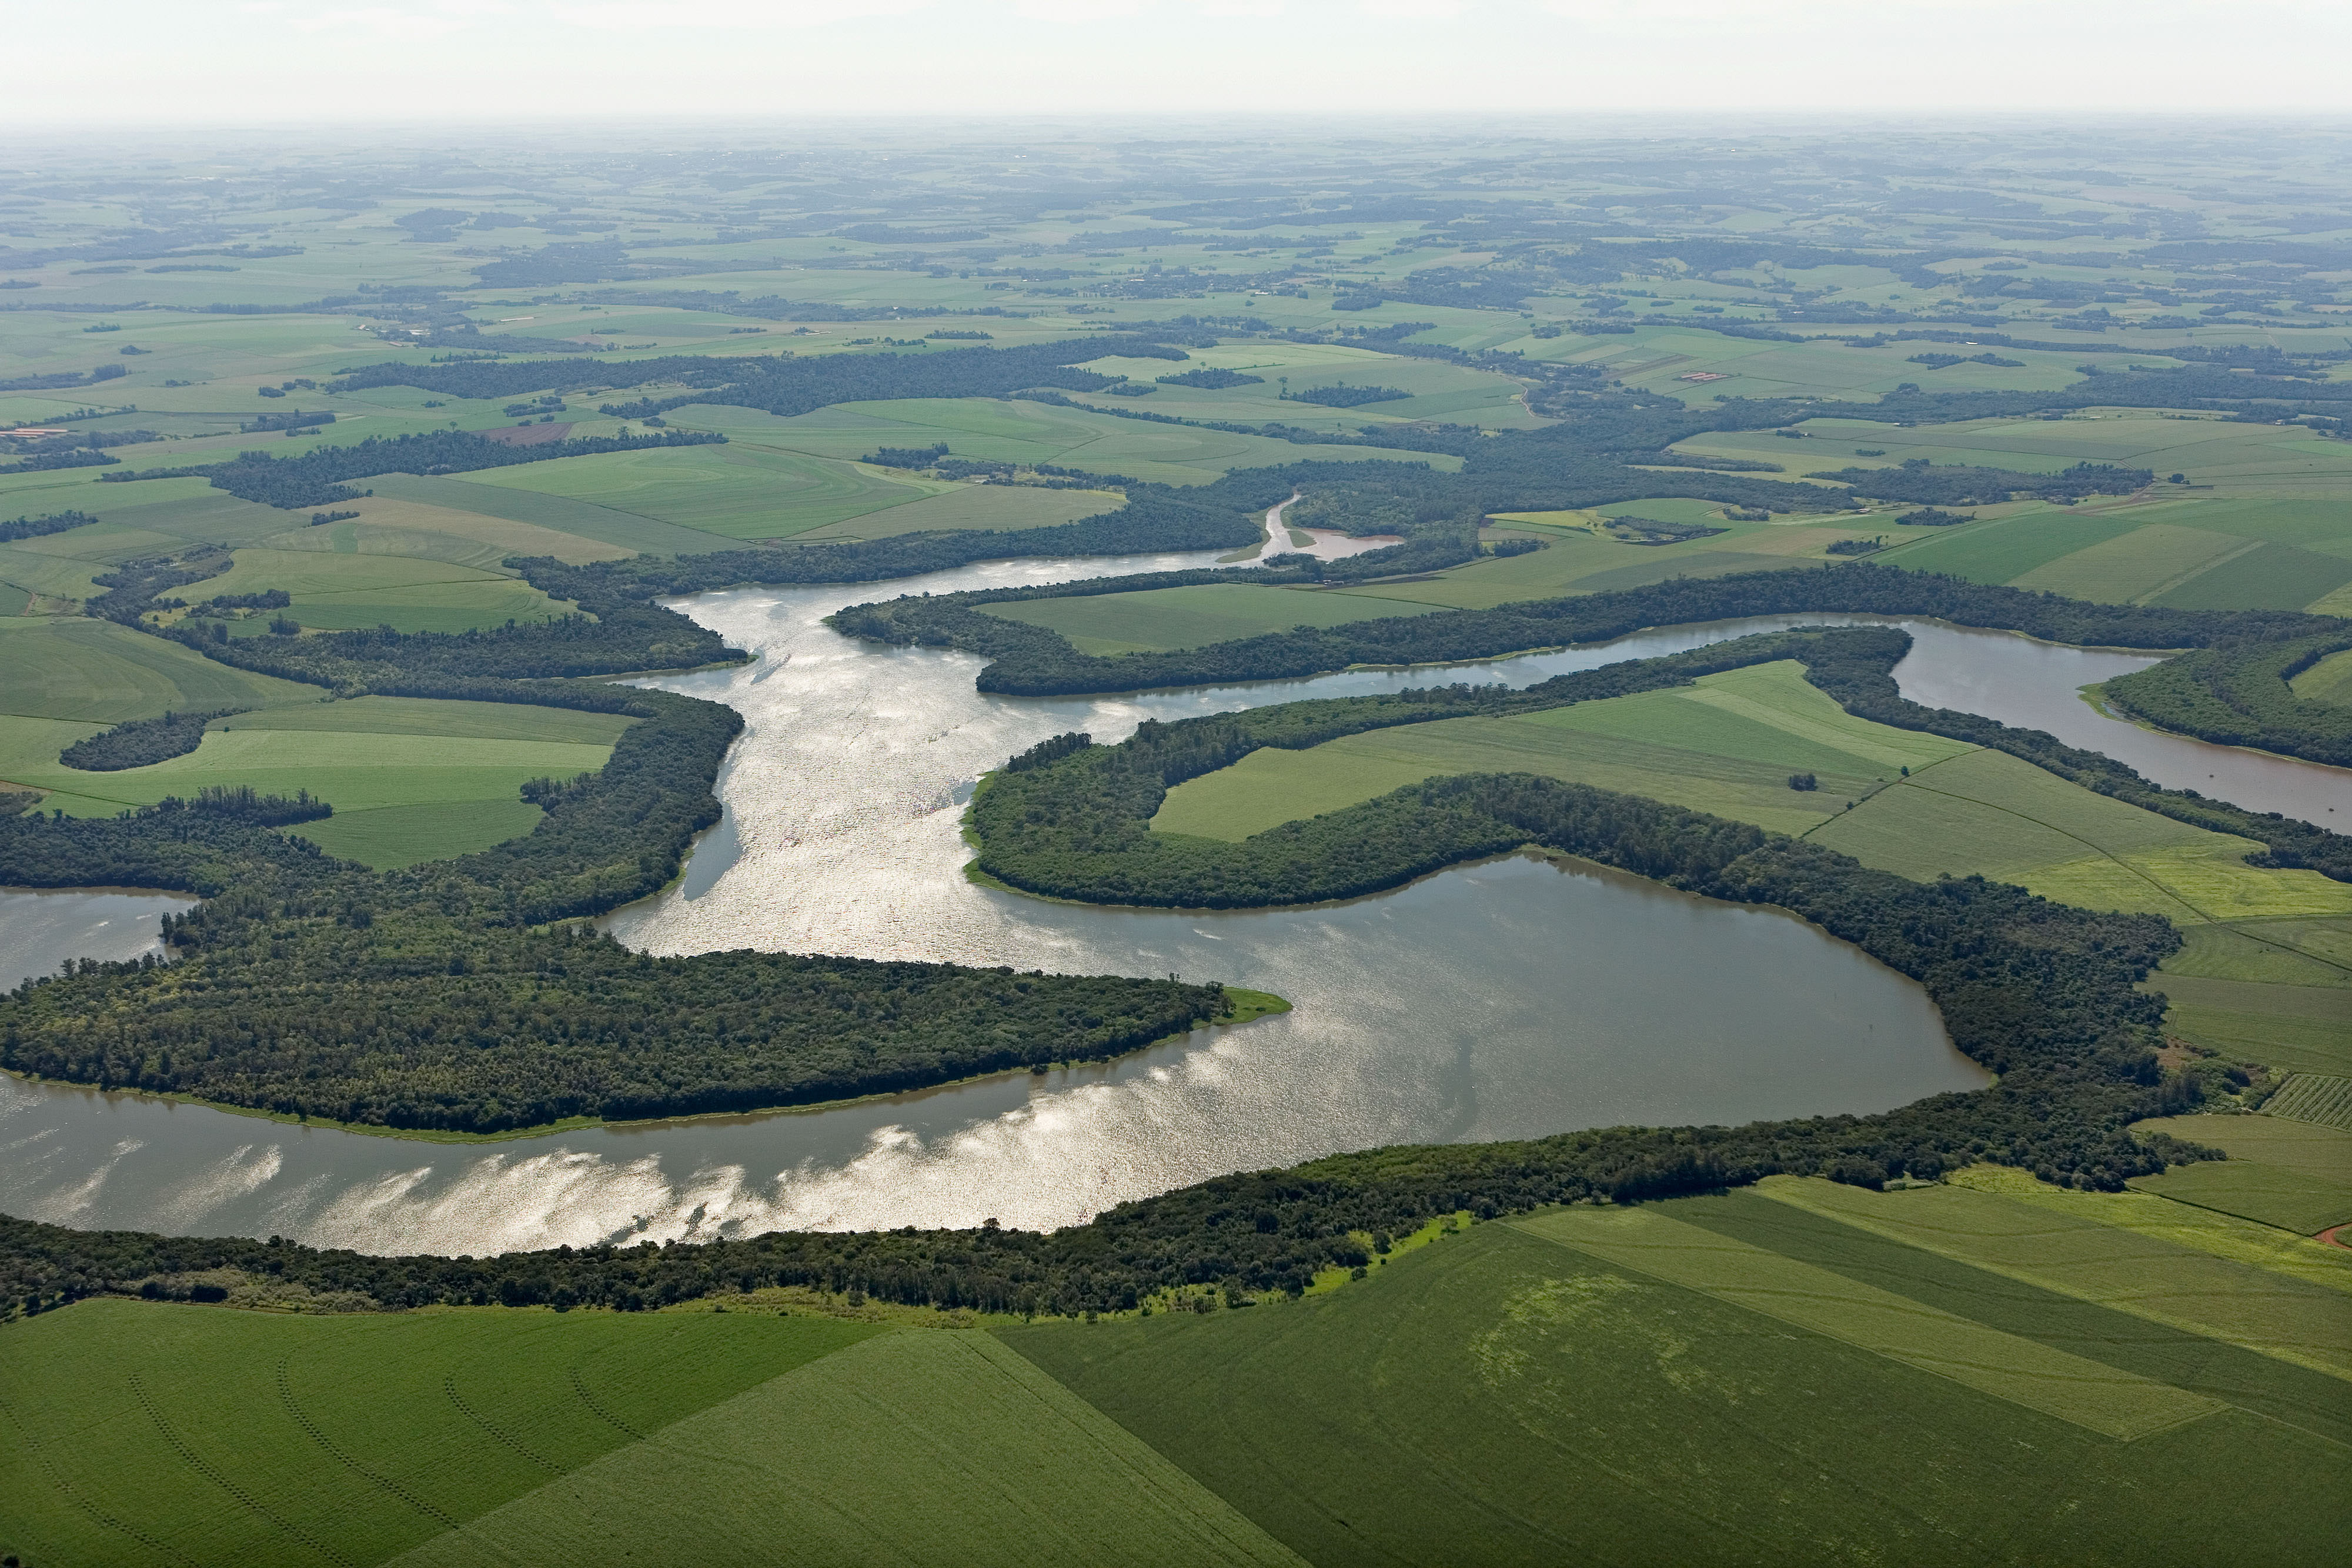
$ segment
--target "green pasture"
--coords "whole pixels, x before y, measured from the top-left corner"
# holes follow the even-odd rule
[[[1328,627],[1365,620],[1429,612],[1437,607],[1286,588],[1236,583],[1202,585],[1108,595],[1009,601],[983,606],[984,612],[1044,627],[1065,635],[1081,653],[1103,655],[1189,648],[1300,626]]]
[[[10,1437],[0,1452],[0,1544],[35,1563],[373,1563],[429,1541],[693,1416],[867,1337],[871,1327],[806,1315],[571,1313],[489,1309],[406,1314],[290,1314],[99,1300],[38,1316],[0,1333],[0,1376]]]
[[[173,643],[99,620],[78,617],[0,618],[0,723],[11,718],[55,721],[93,728],[173,712],[318,702],[322,694],[314,687],[246,672],[205,659]]]
[[[1418,360],[1339,345],[1250,342],[1190,350],[1189,362],[1111,358],[1089,361],[1083,368],[1155,386],[1146,403],[1151,412],[1184,418],[1253,423],[1276,423],[1349,433],[1386,423],[1435,420],[1489,428],[1528,428],[1542,423],[1518,400],[1521,385],[1507,377],[1440,361]],[[1281,398],[1282,392],[1299,392],[1344,382],[1356,386],[1378,384],[1413,394],[1408,398],[1339,409]],[[1202,368],[1229,369],[1261,377],[1264,383],[1217,390],[1156,384],[1160,376]],[[1073,394],[1095,408],[1118,406],[1105,394]]]
[[[1726,1200],[1696,1199],[1625,1211],[1566,1210],[1487,1226],[1373,1268],[1370,1280],[1286,1306],[1003,1331],[1001,1336],[1314,1563],[1423,1561],[1433,1541],[1454,1561],[1502,1563],[1810,1562],[2187,1563],[2314,1551],[2341,1528],[2336,1502],[2301,1511],[2336,1450],[2336,1379],[2215,1340],[1964,1267],[1940,1280],[1935,1300],[1813,1247],[1729,1231]],[[1808,1219],[1801,1211],[1751,1196],[1751,1207]],[[1840,1226],[1864,1249],[1879,1239]]]
[[[1586,345],[1548,356],[1606,365],[1629,385],[1700,404],[1717,396],[1738,398],[1821,397],[1868,402],[1909,382],[1934,392],[2059,390],[2084,379],[2076,368],[2084,353],[1998,350],[1999,357],[2022,361],[2019,368],[1967,363],[1938,369],[1910,363],[1909,357],[1926,350],[1982,352],[1939,344],[1905,343],[1859,349],[1825,336],[1801,344],[1733,338],[1707,331],[1698,323],[1684,319],[1657,325],[1641,324],[1633,335],[1550,340],[1550,345]],[[1696,372],[1727,378],[1695,383],[1679,379]],[[2121,353],[2090,351],[2089,358],[2124,360]]]
[[[1374,730],[1297,751],[1261,747],[1228,768],[1186,781],[1169,792],[1152,828],[1238,841],[1282,822],[1343,808],[1429,777],[1470,772],[1533,772],[1706,810],[1794,834],[1827,822],[1854,795],[1968,749],[1958,742],[1855,719],[1803,680],[1799,665],[1785,662],[1702,676],[1696,685],[1504,718],[1457,718]],[[1790,789],[1787,779],[1799,772],[1814,772],[1822,787],[1807,793]]]
[[[112,772],[84,772],[59,763],[59,749],[103,725],[25,717],[0,719],[0,778],[50,792],[43,804],[73,815],[106,815],[206,786],[250,786],[265,793],[289,795],[305,789],[337,807],[334,817],[289,830],[331,852],[385,868],[469,852],[531,831],[541,813],[518,798],[520,785],[537,777],[564,778],[602,768],[625,719],[560,710],[438,700],[373,697],[322,704],[314,689],[298,687],[304,703],[215,721],[195,751],[148,767]]]
[[[751,410],[702,405],[683,406],[669,416],[674,426],[721,430],[735,443],[839,461],[853,461],[883,446],[925,448],[945,441],[954,456],[1055,465],[1180,486],[1207,483],[1233,469],[1313,461],[1413,460],[1450,470],[1459,467],[1459,458],[1377,447],[1299,445],[1259,436],[1123,419],[1087,409],[992,399],[911,399],[845,403],[788,418]]]
[[[1713,505],[1675,497],[1615,505],[1603,511],[1670,521],[1701,521],[1726,533],[1664,546],[1634,545],[1586,530],[1601,513],[1518,514],[1497,521],[1545,538],[1547,548],[1523,555],[1481,559],[1413,582],[1367,585],[1333,591],[1371,598],[1404,599],[1450,608],[1486,609],[1510,602],[1636,587],[1676,577],[1711,577],[1743,571],[1818,566],[1828,560],[1827,545],[1838,539],[1894,534],[1891,517],[1881,515],[1804,518],[1769,524],[1727,523]]]
[[[2352,706],[2352,649],[2326,657],[2294,677],[2290,684],[2296,695],[2305,699]]]
[[[2178,822],[2083,789],[2002,752],[1973,751],[1898,780],[1809,835],[1816,842],[1918,880],[1979,873],[2082,907],[2158,912],[2182,925],[2283,917],[2335,916],[2352,912],[2352,888],[2309,872],[2257,869],[2243,862],[2253,843]]]
[[[2093,1200],[2072,1213],[1953,1184],[1881,1194],[1814,1178],[1780,1177],[1726,1197],[1691,1201],[1685,1212],[1698,1225],[2094,1361],[2249,1409],[2338,1443],[2352,1440],[2352,1416],[2337,1390],[2352,1371],[2352,1321],[2342,1289],[2093,1218],[2104,1207]],[[2114,1207],[2146,1199],[2126,1195],[2090,1195]]]
[[[449,512],[527,525],[631,554],[676,555],[703,553],[739,547],[740,539],[670,523],[589,499],[536,490],[488,484],[454,476],[388,475],[369,481],[378,501],[392,498]]]
[[[276,589],[289,592],[292,604],[285,613],[307,627],[342,630],[389,624],[401,631],[455,632],[519,621],[549,620],[569,610],[511,573],[415,555],[344,552],[331,534],[322,549],[245,549],[235,551],[230,570],[177,591],[191,605],[217,595],[239,595]],[[341,536],[356,544],[356,530]]]
[[[722,446],[649,449],[575,457],[486,471],[468,481],[488,487],[531,491],[581,500],[733,539],[780,538],[935,494],[946,487],[940,483],[885,476],[883,470],[797,453],[730,444]]]
[[[950,489],[837,523],[820,526],[794,537],[804,544],[836,539],[868,539],[919,531],[966,528],[1011,530],[1060,526],[1120,508],[1126,497],[1118,492],[1091,489],[1054,489],[1019,486],[961,483]]]
[[[569,1565],[654,1548],[662,1562],[746,1561],[746,1543],[759,1542],[758,1560],[788,1563],[950,1563],[978,1564],[1298,1564],[1300,1560],[1230,1504],[984,1331],[886,1332],[782,1375],[593,1461],[399,1558],[406,1568],[489,1563]]]

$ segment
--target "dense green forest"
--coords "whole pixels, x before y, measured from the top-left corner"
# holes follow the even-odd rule
[[[210,721],[242,710],[227,708],[195,712],[168,712],[156,718],[128,721],[71,743],[62,749],[58,758],[68,767],[94,771],[117,771],[153,764],[196,750]]]

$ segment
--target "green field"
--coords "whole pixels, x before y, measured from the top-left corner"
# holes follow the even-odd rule
[[[1391,616],[1425,613],[1437,607],[1310,591],[1236,583],[1203,585],[1109,595],[1040,599],[984,605],[983,612],[1061,632],[1081,653],[1102,655],[1188,648],[1303,625],[1322,627]]]
[[[1527,771],[1669,800],[1794,833],[1816,826],[1842,806],[1845,791],[1869,789],[1904,766],[1920,768],[1966,748],[1957,743],[1853,719],[1802,678],[1797,665],[1780,662],[1703,677],[1694,685],[1498,719],[1464,718],[1374,730],[1298,752],[1263,747],[1226,768],[1186,781],[1170,791],[1152,827],[1238,841],[1291,819],[1316,815],[1365,800],[1424,778],[1471,771]],[[1790,773],[1815,771],[1823,788],[1811,793],[1789,789]]]
[[[2266,1114],[2352,1132],[2352,1078],[2310,1073],[2291,1074],[2262,1108]]]
[[[1635,1211],[1568,1210],[1485,1227],[1373,1270],[1373,1280],[1290,1306],[1100,1325],[1006,1330],[1003,1337],[1318,1563],[1423,1560],[1433,1541],[1461,1562],[2197,1563],[2305,1556],[2343,1527],[2342,1503],[2312,1479],[2328,1472],[2345,1436],[2338,1379],[2267,1354],[1926,1252],[1749,1194],[1660,1204]],[[2094,1225],[2073,1241],[2095,1252],[2118,1231]],[[2166,1264],[2234,1266],[2178,1248]],[[1874,1268],[1891,1249],[1914,1273]],[[2304,1334],[2301,1295],[2284,1316]]]
[[[1299,1559],[1194,1479],[985,1332],[902,1331],[876,1336],[758,1386],[568,1474],[399,1558],[404,1565],[574,1564],[644,1549],[650,1535],[667,1562],[1047,1563],[1298,1564]]]
[[[0,618],[0,663],[7,672],[0,727],[10,718],[32,718],[101,727],[174,710],[200,710],[316,702],[321,695],[317,688],[252,674],[205,659],[176,644],[105,622],[80,618]]]
[[[2003,753],[1979,750],[1898,781],[1810,836],[1816,841],[1916,879],[1975,873],[2022,884],[2053,899],[2092,908],[2150,911],[2184,925],[2282,917],[2336,915],[2352,911],[2352,888],[2309,872],[2261,870],[2243,863],[2252,842],[2210,832],[2095,794]]]
[[[638,513],[669,524],[736,539],[784,538],[940,493],[947,486],[934,482],[891,476],[867,465],[731,443],[724,446],[666,448],[576,457],[487,471],[468,482],[488,486],[531,491]]]
[[[89,773],[61,765],[58,750],[103,725],[26,718],[0,719],[0,779],[50,792],[44,804],[74,815],[106,815],[210,785],[239,786],[286,796],[305,789],[337,807],[334,817],[291,830],[331,852],[385,868],[469,852],[530,831],[542,814],[518,797],[520,785],[537,777],[563,777],[601,768],[626,720],[617,716],[508,705],[380,697],[327,703],[314,688],[296,687],[300,702],[215,721],[197,750],[146,768]]]
[[[510,572],[408,554],[360,553],[355,522],[321,528],[323,549],[247,549],[236,550],[230,570],[182,590],[179,596],[193,605],[215,595],[241,595],[278,588],[291,596],[286,614],[307,627],[326,630],[362,629],[387,623],[401,631],[455,632],[557,617],[569,610]]]
[[[721,430],[738,445],[851,462],[882,446],[924,448],[944,441],[955,456],[1055,465],[1179,486],[1203,484],[1233,469],[1312,461],[1402,460],[1457,469],[1459,458],[1368,446],[1302,444],[1189,426],[1136,422],[1080,408],[994,399],[911,399],[845,403],[787,418],[742,408],[688,405],[669,416],[679,427]]]
[[[299,1315],[103,1300],[38,1317],[0,1336],[0,1396],[12,1440],[0,1448],[0,1546],[38,1563],[580,1563],[645,1549],[641,1531],[657,1528],[663,1562],[736,1563],[757,1540],[761,1562],[1124,1563],[1294,1564],[1299,1560],[1181,1470],[982,1331],[893,1331],[803,1312],[625,1314],[487,1309],[390,1315]]]
[[[100,1300],[12,1325],[0,1337],[0,1381],[11,1437],[0,1447],[0,1542],[37,1563],[374,1563],[424,1542],[681,1420],[866,1338],[871,1328],[814,1317],[583,1313],[482,1310],[407,1314],[294,1315]]]
[[[2298,696],[2313,700],[2352,705],[2352,649],[2328,656],[2295,676],[2290,684]]]

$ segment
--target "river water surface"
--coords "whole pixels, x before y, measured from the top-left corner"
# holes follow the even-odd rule
[[[661,1239],[793,1227],[1076,1223],[1108,1205],[1210,1176],[1378,1144],[1514,1137],[1614,1124],[1715,1122],[1883,1108],[1985,1079],[1951,1048],[1924,992],[1789,915],[1696,900],[1636,879],[1517,857],[1451,871],[1382,896],[1310,909],[1204,914],[1066,906],[980,888],[963,880],[959,811],[978,775],[1041,738],[1075,728],[1116,741],[1140,721],[1460,678],[1528,684],[1567,670],[1663,653],[1768,627],[1869,617],[1779,617],[1643,633],[1606,645],[1435,672],[1376,672],[1136,696],[1034,700],[979,695],[971,656],[851,643],[821,625],[824,613],[877,592],[870,587],[713,593],[679,606],[760,657],[751,665],[649,683],[738,706],[749,725],[719,784],[727,812],[672,890],[604,922],[624,942],[662,954],[748,947],[1221,979],[1287,996],[1297,1010],[1238,1028],[1204,1030],[1108,1065],[992,1080],[816,1112],[589,1130],[491,1145],[436,1145],[299,1127],[193,1106],[0,1078],[0,1210],[64,1224],[288,1236],[376,1251],[484,1252],[643,1235]],[[2094,713],[2074,691],[2149,661],[1908,622],[1919,646],[1897,674],[1907,695],[2055,729],[2105,750],[2105,731],[2147,734]],[[156,915],[184,901],[95,894],[0,894],[0,948],[16,973],[47,972],[66,955],[129,956],[152,943]],[[1201,557],[994,563],[891,586],[930,592],[1199,564]],[[2247,789],[2272,779],[2275,760],[2153,736],[2178,768],[2239,766]]]

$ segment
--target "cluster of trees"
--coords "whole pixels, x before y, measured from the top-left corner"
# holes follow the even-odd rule
[[[86,373],[73,372],[54,372],[0,380],[0,392],[14,392],[63,390],[87,386],[127,376],[127,367],[115,364],[100,366]]]
[[[196,750],[210,721],[246,710],[233,707],[196,712],[167,712],[158,717],[128,721],[71,743],[60,750],[59,760],[67,767],[90,771],[116,771],[155,764]]]
[[[1281,399],[1339,408],[1353,407],[1375,402],[1408,399],[1413,394],[1399,389],[1377,385],[1356,386],[1340,382],[1328,386],[1307,389],[1297,392],[1284,392]]]
[[[71,509],[36,517],[26,516],[0,522],[0,544],[58,533],[100,521],[96,515]]]
[[[861,461],[883,466],[911,470],[929,468],[936,460],[948,455],[950,449],[946,443],[942,442],[925,448],[882,447],[864,456]]]
[[[1858,493],[1878,498],[1933,507],[1993,505],[2021,496],[2056,500],[2072,499],[2096,494],[2124,495],[2154,483],[2153,471],[2084,462],[2054,474],[2037,475],[1971,465],[1936,465],[1924,459],[1910,459],[1895,468],[1851,468],[1811,474],[1809,477],[1841,482]]]
[[[1948,527],[1975,520],[1973,514],[1960,514],[1931,507],[1923,507],[1899,515],[1895,520],[1899,526],[1926,527]]]
[[[1212,368],[1198,368],[1186,371],[1154,378],[1160,384],[1173,385],[1209,390],[1223,390],[1242,385],[1263,384],[1265,378],[1233,370]]]
[[[2105,684],[2105,691],[2118,706],[2164,727],[2215,742],[2287,754],[2343,767],[2352,767],[2352,707],[2298,697],[2289,684],[2294,677],[2331,654],[2352,647],[2352,625],[2333,632],[2284,642],[2231,639]]]
[[[464,472],[612,452],[724,443],[725,437],[715,433],[667,431],[654,434],[569,439],[516,446],[472,432],[453,430],[369,438],[355,444],[320,446],[293,458],[275,458],[252,451],[204,469],[213,485],[241,498],[287,509],[318,507],[358,498],[348,481],[395,472],[421,474]]]
[[[2023,362],[2005,358],[1988,352],[1967,356],[1938,352],[1927,352],[1908,357],[1908,362],[1924,365],[1933,369],[1943,369],[1965,363],[1978,363],[2004,368],[2022,368]]]

